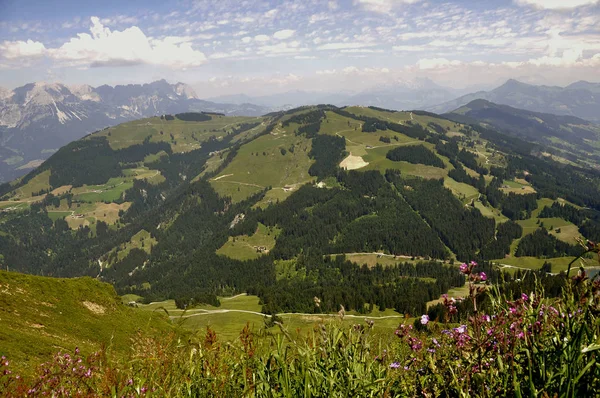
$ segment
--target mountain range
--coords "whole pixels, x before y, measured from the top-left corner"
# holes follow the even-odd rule
[[[0,88],[0,181],[7,181],[24,174],[32,168],[37,166],[60,147],[89,133],[130,120],[157,115],[190,111],[218,112],[228,115],[241,115],[254,116],[266,113],[270,109],[248,104],[222,104],[201,100],[190,86],[182,83],[170,84],[163,79],[149,84],[136,84],[111,86],[103,85],[95,88],[87,85],[69,86],[58,83],[32,83],[11,90]]]
[[[0,186],[0,262],[16,271],[53,276],[91,276],[113,284],[120,294],[134,294],[149,302],[174,298],[184,306],[192,301],[217,304],[217,295],[246,293],[260,297],[263,313],[314,312],[314,297],[322,298],[319,311],[336,312],[341,304],[348,310],[364,312],[371,303],[403,313],[424,313],[428,303],[452,287],[465,284],[458,269],[434,264],[416,267],[396,265],[411,258],[521,264],[519,257],[526,257],[535,269],[551,261],[554,273],[566,269],[569,259],[582,253],[577,239],[600,240],[600,193],[598,171],[551,154],[543,141],[568,144],[578,138],[596,142],[586,129],[560,133],[560,129],[583,125],[578,118],[538,114],[478,100],[448,116],[419,111],[397,112],[374,107],[318,105],[267,114],[260,117],[230,117],[212,113],[186,113],[139,119],[104,129],[64,146],[23,178]],[[359,266],[385,261],[391,268]],[[536,123],[548,127],[532,129]]]
[[[418,78],[411,80],[398,80],[383,84],[358,92],[323,92],[298,90],[264,96],[250,96],[245,94],[227,95],[209,98],[211,101],[232,103],[236,104],[251,103],[278,109],[290,109],[296,107],[310,105],[315,103],[332,104],[338,106],[347,106],[356,105],[381,107],[394,110],[423,109],[448,101],[469,92],[473,92],[473,87],[460,90],[442,86],[427,78]]]
[[[458,108],[476,99],[484,99],[497,104],[507,105],[531,111],[553,114],[574,116],[594,122],[600,122],[600,115],[598,111],[600,107],[600,83],[595,83],[580,81],[573,83],[565,87],[553,86],[539,86],[524,83],[511,79],[502,85],[490,91],[481,91],[465,95],[447,102],[434,106],[427,107],[427,110],[437,113],[446,113]]]
[[[542,145],[547,153],[560,158],[564,162],[597,169],[600,161],[600,155],[597,150],[597,144],[600,138],[600,126],[589,121],[573,116],[559,115],[530,111],[493,103],[483,99],[477,99],[443,116],[456,121],[471,124],[480,124],[484,126],[491,126],[501,132],[515,136],[528,141],[537,143]]]

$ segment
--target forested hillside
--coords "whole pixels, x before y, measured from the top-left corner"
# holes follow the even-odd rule
[[[2,266],[16,271],[62,277],[91,276],[113,284],[120,294],[134,294],[147,302],[175,298],[180,305],[199,302],[218,303],[217,297],[247,292],[259,297],[263,312],[331,312],[343,308],[365,314],[375,308],[413,314],[426,311],[428,302],[466,282],[454,263],[472,260],[479,261],[493,281],[500,267],[544,268],[553,273],[560,272],[573,257],[583,253],[576,241],[600,237],[600,179],[596,171],[555,161],[541,154],[545,148],[482,126],[464,124],[425,112],[398,112],[374,108],[319,105],[269,114],[259,118],[229,117],[212,113],[168,115],[136,121],[106,129],[63,147],[37,169],[21,179],[2,186],[0,245]],[[353,254],[378,257],[368,266],[352,261]],[[320,297],[320,307],[315,306],[314,297]]]

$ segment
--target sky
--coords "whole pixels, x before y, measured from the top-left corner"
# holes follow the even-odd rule
[[[427,77],[441,85],[456,88],[493,87],[512,77],[533,84],[565,85],[578,80],[600,82],[600,0],[483,0],[479,1],[373,0],[183,0],[179,1],[131,0],[0,0],[0,86],[11,89],[30,82],[41,81],[91,85],[145,83],[164,78],[171,83],[182,82],[192,85],[201,98],[242,93],[255,96],[298,90],[337,92],[354,92]]]

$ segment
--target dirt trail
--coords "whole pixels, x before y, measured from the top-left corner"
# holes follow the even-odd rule
[[[225,174],[227,175],[223,175],[212,179],[212,181],[216,181],[229,176],[233,176],[233,174]]]
[[[170,316],[170,319],[184,318],[184,319],[197,316],[228,313],[232,312],[235,313],[244,313],[267,317],[271,317],[271,315],[266,314],[254,311],[227,309],[219,309],[215,310],[191,310],[199,312],[197,313],[186,315],[176,315]],[[348,318],[369,319],[374,320],[381,319],[404,318],[404,315],[376,316],[352,315],[347,314],[343,317]],[[327,317],[337,317],[340,315],[336,313],[321,314],[307,313],[280,313],[276,316],[294,316]]]

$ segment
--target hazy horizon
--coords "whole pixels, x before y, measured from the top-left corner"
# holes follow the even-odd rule
[[[101,3],[69,0],[43,4],[33,1],[0,1],[0,86],[10,89],[37,81],[61,82],[68,85],[87,84],[93,86],[144,83],[165,79],[170,83],[183,82],[193,87],[201,98],[240,94],[261,96],[298,90],[326,92],[358,92],[373,87],[427,78],[439,85],[456,89],[496,87],[511,78],[530,84],[565,86],[579,80],[600,82],[600,6],[598,0],[497,0],[476,4],[466,1],[378,0],[326,1],[276,1],[242,2],[213,0],[166,2],[136,0],[124,3],[108,0]]]

